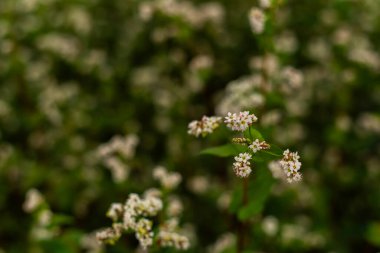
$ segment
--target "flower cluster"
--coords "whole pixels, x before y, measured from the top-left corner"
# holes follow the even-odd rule
[[[301,163],[299,160],[299,156],[297,152],[290,152],[288,149],[283,152],[283,157],[280,163],[287,177],[287,180],[289,183],[294,182],[300,181],[302,179],[302,175],[299,171],[301,167]]]
[[[122,231],[120,224],[114,224],[112,228],[108,228],[101,230],[96,233],[96,238],[98,241],[99,242],[109,244],[113,244],[121,237]]]
[[[175,247],[176,249],[183,250],[187,249],[190,245],[189,239],[185,236],[178,234],[178,221],[177,217],[181,214],[183,207],[179,199],[172,196],[163,200],[160,196],[167,196],[162,194],[160,190],[153,188],[146,190],[143,197],[141,197],[135,193],[129,194],[128,198],[124,204],[120,203],[112,203],[107,213],[107,217],[111,218],[113,222],[112,226],[101,230],[96,233],[96,237],[99,242],[107,244],[114,244],[121,236],[123,232],[133,233],[138,241],[142,249],[146,249],[156,243],[162,247]],[[180,174],[176,173],[168,173],[165,168],[158,166],[154,172],[154,176],[160,180],[164,189],[172,189],[178,185],[181,180]],[[162,224],[154,224],[155,219],[159,215],[160,219],[168,217],[170,218]],[[163,214],[158,214],[162,211],[166,211]]]
[[[234,157],[235,161],[233,164],[233,169],[235,173],[238,177],[240,177],[244,178],[249,176],[252,170],[251,171],[250,165],[250,161],[249,161],[252,157],[252,155],[248,153],[240,153],[239,155]]]
[[[175,232],[165,231],[166,230],[161,230],[158,235],[159,244],[163,247],[175,247],[175,248],[180,250],[184,250],[188,249],[190,245],[187,237],[179,234]]]
[[[283,69],[281,73],[282,90],[287,94],[291,94],[294,91],[300,89],[304,81],[304,78],[302,72],[294,68],[295,67],[288,66]]]
[[[258,151],[268,149],[270,148],[270,145],[264,141],[260,141],[259,139],[255,139],[257,140],[253,141],[251,145],[249,145],[249,149],[251,149],[253,153],[256,153]]]
[[[239,112],[238,114],[229,112],[228,113],[226,117],[224,122],[226,123],[227,127],[234,131],[244,131],[255,122],[257,121],[257,117],[253,114],[249,114],[249,111],[245,111],[243,112]]]
[[[100,242],[113,244],[115,242],[119,239],[123,231],[133,231],[136,237],[139,241],[142,248],[146,248],[152,244],[154,234],[152,228],[154,223],[149,218],[157,215],[158,212],[162,210],[163,204],[161,199],[152,195],[148,195],[144,198],[140,198],[137,194],[130,194],[125,204],[117,203],[113,203],[107,213],[107,216],[111,218],[114,222],[112,228],[107,228],[98,232],[97,234],[97,238]]]
[[[51,210],[48,203],[45,198],[40,191],[34,188],[32,188],[27,191],[25,200],[23,204],[23,210],[28,213],[32,215],[32,220],[31,227],[30,236],[32,240],[46,240],[51,239],[59,235],[59,226],[53,222],[56,218],[55,214]]]
[[[33,189],[29,189],[26,195],[26,198],[24,203],[23,206],[24,211],[30,213],[36,210],[43,204],[44,200],[44,199],[40,192],[36,189],[32,188]]]
[[[189,248],[190,244],[189,240],[187,237],[180,234],[175,231],[178,231],[178,223],[179,223],[177,218],[171,218],[167,220],[159,227],[159,231],[157,235],[157,244],[161,247],[173,247],[179,250],[186,250]]]
[[[125,181],[129,177],[130,168],[126,162],[134,157],[136,147],[139,142],[139,138],[133,134],[125,136],[116,136],[112,138],[109,142],[103,144],[98,148],[97,153],[98,156],[105,166],[111,171],[113,180],[118,183]]]
[[[221,121],[221,117],[211,116],[212,117],[203,116],[201,120],[199,121],[193,120],[195,121],[190,122],[188,126],[188,134],[193,135],[197,137],[200,135],[205,136],[210,133],[211,133],[218,127],[219,127]]]
[[[137,221],[139,217],[151,217],[156,216],[159,211],[162,210],[163,206],[162,200],[159,198],[148,194],[145,198],[141,198],[136,194],[130,194],[124,206],[123,225],[127,228],[136,229],[137,227],[138,221]]]
[[[180,174],[176,172],[168,172],[165,168],[161,166],[157,166],[153,171],[153,177],[158,180],[162,186],[163,187],[170,190],[176,188],[180,182],[181,182],[182,178]]]
[[[260,34],[264,31],[265,23],[265,15],[261,9],[254,7],[249,11],[249,21],[251,26],[252,32],[256,34]]]
[[[218,102],[215,109],[217,113],[222,115],[232,111],[236,112],[244,110],[251,108],[258,108],[262,107],[265,103],[265,97],[262,92],[262,76],[254,74],[253,75],[245,76],[239,78],[228,83],[222,96]]]

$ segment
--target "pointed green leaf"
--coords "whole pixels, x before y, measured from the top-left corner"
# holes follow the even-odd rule
[[[268,150],[264,150],[263,152],[276,157],[282,157],[283,153],[282,148],[281,150],[278,146],[274,145],[271,145],[270,149]]]
[[[227,157],[234,156],[242,152],[244,152],[248,149],[246,148],[248,147],[237,144],[228,144],[220,146],[219,146],[206,149],[201,151],[200,154],[203,155],[211,155],[221,157]]]
[[[258,130],[253,128],[254,127],[249,127],[244,133],[244,137],[247,138],[251,139],[253,141],[256,139],[258,139],[262,141],[264,140],[264,139],[262,135]]]

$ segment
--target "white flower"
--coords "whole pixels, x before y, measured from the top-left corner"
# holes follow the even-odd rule
[[[249,148],[255,153],[261,149],[260,146],[260,142],[257,138],[250,146],[249,144]]]
[[[190,244],[189,239],[186,237],[175,232],[171,232],[164,230],[160,230],[159,234],[158,235],[159,244],[163,247],[174,247],[178,250],[185,250],[189,248]]]
[[[252,170],[251,170],[250,166],[247,165],[243,163],[241,163],[237,162],[233,164],[234,168],[234,171],[237,176],[244,178],[249,176]]]
[[[25,201],[23,205],[23,207],[24,211],[29,213],[35,211],[44,201],[44,199],[40,192],[36,189],[32,188],[33,189],[28,190]]]
[[[219,127],[221,121],[221,117],[211,116],[212,117],[203,116],[201,120],[199,121],[193,120],[195,121],[190,122],[188,126],[188,134],[193,135],[197,137],[199,137],[199,135],[206,136],[206,135],[211,133],[218,127]]]
[[[107,212],[106,216],[110,218],[114,221],[117,221],[122,216],[123,212],[123,205],[120,203],[112,203],[111,206]]]
[[[179,173],[175,172],[169,172],[162,166],[157,166],[153,171],[153,177],[158,180],[163,187],[170,190],[175,188],[178,186],[182,179],[182,177]]]
[[[283,92],[289,93],[300,88],[301,88],[302,85],[304,81],[304,78],[302,72],[290,66],[286,67],[282,70],[281,76],[283,84],[282,89],[285,91]]]
[[[170,201],[169,202],[167,208],[167,212],[169,216],[178,216],[182,213],[183,209],[183,205],[181,201],[177,198],[172,198],[168,200]]]
[[[248,177],[252,171],[250,167],[250,163],[249,160],[253,157],[248,153],[240,153],[239,155],[234,158],[236,162],[233,163],[233,169],[235,173],[238,177]]]
[[[96,239],[99,241],[97,242],[108,244],[113,244],[120,238],[122,230],[120,224],[113,224],[115,225],[111,228],[106,228],[96,233]]]
[[[259,142],[261,141],[257,139],[255,141],[254,140],[250,146],[249,144],[249,148],[254,152],[252,153],[256,153],[256,152],[264,149],[268,149],[270,147],[269,144],[268,144],[264,141]]]
[[[237,156],[234,157],[235,161],[249,164],[249,161],[252,157],[253,156],[248,153],[241,153]]]
[[[227,233],[222,235],[221,235],[213,245],[209,246],[208,250],[206,251],[209,253],[220,253],[225,252],[235,243],[236,239],[235,235],[231,233]]]
[[[277,179],[283,179],[284,177],[284,175],[282,167],[280,163],[281,162],[277,160],[275,161],[271,161],[268,165],[268,167],[271,172],[273,177]]]
[[[200,194],[204,193],[209,189],[209,185],[210,183],[208,178],[204,176],[196,176],[194,177],[189,179],[188,182],[188,186],[191,191],[195,193]]]
[[[248,110],[243,112],[239,112],[239,114],[228,112],[224,122],[226,123],[227,127],[234,131],[244,131],[255,122],[257,121],[257,117],[253,114],[249,114]]]
[[[163,204],[161,199],[153,196],[146,196],[143,200],[136,194],[130,194],[124,206],[124,210],[123,221],[124,227],[127,231],[129,229],[136,230],[137,224],[137,218],[140,216],[149,217],[156,216],[158,212],[162,210]]]
[[[290,152],[288,149],[283,152],[283,157],[280,163],[287,177],[287,181],[290,183],[299,181],[303,178],[299,171],[302,165],[298,158],[300,158],[297,152]]]
[[[251,27],[253,33],[257,34],[261,34],[264,30],[265,22],[265,15],[261,9],[254,7],[249,11],[249,19]]]
[[[271,0],[260,0],[259,3],[262,8],[269,8],[271,5]]]
[[[262,229],[265,233],[266,234],[270,236],[274,236],[278,231],[279,225],[278,219],[276,217],[272,216],[268,216],[264,218],[261,225],[262,227]]]
[[[144,218],[141,218],[136,225],[136,237],[139,241],[142,248],[145,249],[153,244],[153,236],[154,234],[152,230],[152,221],[149,220]]]

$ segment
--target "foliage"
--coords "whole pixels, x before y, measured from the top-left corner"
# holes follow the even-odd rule
[[[182,182],[174,192],[183,205],[179,223],[190,240],[190,248],[185,252],[236,252],[242,223],[246,224],[243,231],[249,235],[244,252],[379,252],[380,192],[380,84],[380,2],[376,0],[319,0],[307,1],[285,0],[261,1],[117,0],[0,0],[0,252],[139,252],[137,239],[128,234],[112,246],[97,244],[94,234],[111,223],[105,215],[111,203],[124,201],[132,193],[143,194],[147,189],[159,187],[152,174],[154,167],[161,165],[182,175]],[[230,143],[231,137],[225,128],[218,129],[211,135],[196,139],[186,133],[188,123],[205,115],[226,116],[228,111],[237,112],[247,110],[258,116],[258,122],[241,136],[271,143],[271,148],[257,153],[252,159],[253,166],[248,186],[248,204],[243,206],[243,180],[234,175],[231,157],[247,151],[248,147]],[[274,173],[272,160],[281,159],[283,150],[288,147],[301,155],[303,178],[301,182],[289,185]],[[263,31],[252,26],[252,7],[261,10],[265,16]],[[38,204],[36,208],[28,208],[28,196],[31,192]],[[176,252],[172,249],[154,248],[151,252]],[[265,1],[271,3],[271,7],[261,7]]]

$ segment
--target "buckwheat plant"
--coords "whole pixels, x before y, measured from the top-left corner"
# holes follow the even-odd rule
[[[101,230],[96,233],[97,240],[103,244],[115,244],[123,234],[133,234],[138,241],[141,249],[146,251],[150,249],[153,251],[158,249],[171,247],[177,250],[185,250],[189,248],[190,244],[189,239],[180,233],[179,223],[179,219],[183,209],[182,204],[178,198],[174,197],[171,193],[178,185],[181,180],[181,175],[176,172],[168,172],[163,166],[158,166],[153,171],[153,177],[159,181],[161,189],[153,188],[146,190],[142,196],[135,193],[130,193],[124,204],[122,203],[112,203],[106,214],[113,222],[111,226]]]
[[[52,212],[48,203],[45,198],[40,191],[34,188],[32,188],[27,191],[24,203],[23,204],[23,210],[27,213],[32,217],[31,230],[30,229],[29,239],[31,243],[31,249],[35,250],[38,248],[38,244],[47,240],[52,239],[59,237],[62,233],[61,226],[71,224],[71,217],[61,214],[57,214]]]
[[[272,144],[268,143],[254,125],[258,121],[258,117],[247,110],[242,112],[234,113],[228,112],[223,121],[228,129],[239,134],[231,139],[231,143],[221,146],[203,150],[201,154],[215,155],[221,157],[227,157],[232,156],[234,160],[232,166],[232,170],[236,177],[233,198],[230,204],[230,211],[237,216],[239,223],[237,230],[237,252],[241,252],[245,249],[247,236],[249,231],[247,226],[250,218],[260,212],[264,205],[265,200],[269,193],[274,180],[272,174],[272,168],[274,163],[280,166],[282,171],[280,175],[290,183],[300,181],[302,177],[300,171],[301,165],[300,158],[297,152],[292,152],[287,149],[284,151]],[[202,130],[197,131],[193,131],[195,122],[202,122],[204,119],[215,118],[219,119],[221,117],[209,117],[203,116],[202,121],[194,121],[189,124],[189,134],[199,137]],[[219,124],[212,129],[213,132],[221,124]],[[207,134],[211,133],[208,130]],[[199,123],[199,126],[203,125]]]
[[[243,112],[235,113],[229,112],[225,118],[224,122],[229,129],[236,132],[242,132],[242,136],[232,138],[231,144],[215,148],[208,149],[203,151],[204,154],[211,154],[219,156],[227,156],[237,153],[234,156],[233,170],[238,177],[245,178],[251,174],[253,165],[251,162],[255,157],[259,161],[263,160],[259,154],[262,150],[264,155],[269,155],[275,157],[279,156],[279,148],[271,148],[271,145],[265,141],[259,131],[253,128],[253,124],[259,119],[254,114],[250,114],[248,110]],[[284,173],[288,178],[288,183],[300,181],[302,177],[299,171],[301,167],[300,157],[297,152],[290,152],[288,148],[282,153],[283,157],[279,163],[282,168]],[[203,130],[193,131],[194,126],[194,122],[201,122],[205,119],[214,118],[221,118],[219,117],[211,117],[203,116],[202,121],[193,121],[188,125],[189,130],[188,133],[197,137],[198,137]],[[210,133],[220,125],[219,124],[211,131],[206,133]]]

